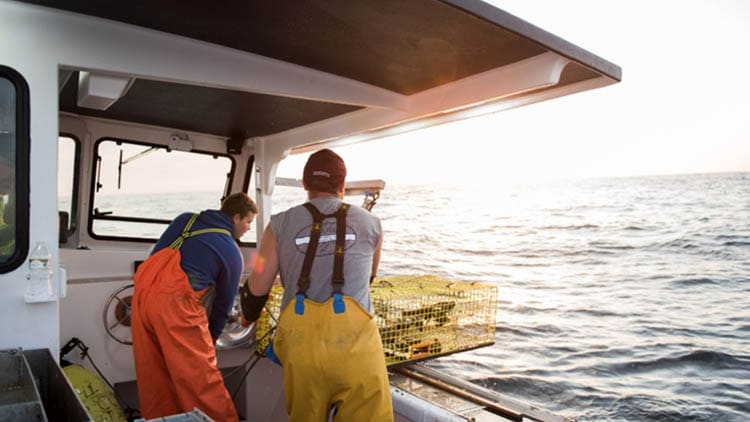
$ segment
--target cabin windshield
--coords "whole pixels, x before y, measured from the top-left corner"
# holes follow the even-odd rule
[[[231,181],[234,165],[233,159],[228,156],[204,152],[171,150],[162,146],[140,142],[111,139],[101,139],[96,146],[90,213],[90,233],[93,238],[108,239],[157,240],[171,220],[182,212],[209,209],[218,209]]]

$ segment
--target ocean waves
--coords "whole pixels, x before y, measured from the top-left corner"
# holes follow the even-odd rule
[[[750,420],[750,224],[749,192],[746,174],[704,175],[602,179],[556,184],[482,196],[491,190],[474,189],[475,197],[460,191],[390,187],[379,199],[386,236],[380,272],[386,274],[436,274],[452,278],[491,282],[500,288],[494,346],[436,359],[428,364],[579,421],[625,420],[630,421],[741,421]]]
[[[641,360],[634,360],[608,365],[606,369],[614,374],[623,375],[630,375],[637,373],[660,371],[668,371],[673,375],[677,372],[687,369],[709,373],[713,371],[727,370],[745,372],[750,378],[750,356],[737,356],[710,350],[696,350],[685,353],[681,352],[672,356]]]
[[[696,278],[692,278],[678,279],[671,282],[671,285],[675,288],[687,287],[704,286],[714,286],[719,285],[719,282],[710,278],[700,277]]]
[[[662,358],[626,360],[610,364],[578,365],[570,362],[590,363],[611,360],[613,356],[627,355],[633,351],[625,349],[611,349],[573,355],[566,359],[550,363],[545,369],[525,368],[501,374],[475,377],[472,381],[500,393],[516,397],[580,421],[619,420],[656,421],[711,420],[744,421],[749,409],[748,392],[750,381],[724,382],[723,377],[747,378],[750,374],[750,357],[733,355],[707,350],[696,350]],[[707,399],[706,391],[720,392],[715,399]],[[645,378],[651,381],[633,389],[634,383],[642,382]],[[582,413],[571,409],[585,409]]]

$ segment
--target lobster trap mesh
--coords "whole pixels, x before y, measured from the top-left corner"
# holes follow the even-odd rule
[[[495,320],[497,304],[497,287],[485,284],[454,281],[430,275],[404,276],[380,278],[373,282],[371,289],[374,308],[382,340],[387,365],[395,364],[463,351],[494,343]]]
[[[273,339],[274,332],[281,310],[281,302],[284,290],[277,277],[277,279],[269,293],[269,298],[256,323],[256,349],[259,353],[263,354]]]
[[[375,315],[382,340],[387,366],[434,357],[494,344],[495,319],[497,304],[497,287],[485,284],[450,280],[431,275],[401,276],[378,278],[370,285]],[[280,303],[283,292],[282,286],[275,285],[271,291],[271,297],[257,323],[258,352],[263,352],[273,337],[268,332],[274,328],[280,312]]]

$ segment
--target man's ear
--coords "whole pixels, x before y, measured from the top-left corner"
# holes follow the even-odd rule
[[[242,219],[241,215],[237,213],[232,216],[232,221],[236,224],[238,224],[241,220]]]

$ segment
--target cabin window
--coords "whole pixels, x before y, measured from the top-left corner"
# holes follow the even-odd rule
[[[65,244],[69,235],[76,231],[78,182],[76,169],[78,168],[80,149],[80,144],[78,140],[68,135],[62,135],[59,137],[58,150],[58,193],[59,233],[59,239],[61,244]]]
[[[29,184],[29,124],[28,87],[24,79],[16,71],[0,65],[0,273],[6,273],[16,268],[25,260],[28,249],[28,232],[29,204],[28,200]]]
[[[106,239],[125,239],[137,241],[154,241],[159,237],[173,218],[184,212],[198,212],[205,209],[219,209],[222,199],[227,193],[235,163],[229,156],[192,150],[188,151],[170,150],[163,146],[140,142],[111,139],[103,139],[96,142],[89,231],[93,238]]]

